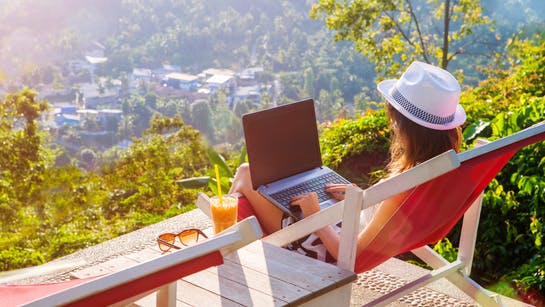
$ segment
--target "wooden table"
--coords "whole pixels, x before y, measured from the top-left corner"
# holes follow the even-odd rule
[[[211,268],[184,278],[178,284],[178,299],[189,305],[214,306],[280,306],[309,304],[309,306],[348,306],[350,302],[351,284],[357,278],[356,274],[350,271],[340,269],[334,266],[261,241],[257,241],[226,257],[224,264],[218,267]]]
[[[355,273],[337,267],[258,240],[226,256],[223,265],[211,268],[186,277],[177,282],[177,306],[280,306],[297,305],[320,306],[349,306],[352,283],[357,277]],[[113,258],[107,261],[73,273],[72,278],[81,278],[114,272],[164,255],[154,246]],[[135,302],[135,306],[156,306],[156,295],[149,295]]]

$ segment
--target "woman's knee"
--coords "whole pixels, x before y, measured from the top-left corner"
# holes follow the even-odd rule
[[[232,183],[231,191],[234,192],[247,193],[248,191],[252,186],[250,174],[249,164],[247,163],[243,163],[238,168]]]
[[[250,172],[249,164],[247,163],[242,163],[238,168],[236,173],[239,174],[239,173],[244,176],[248,176],[249,178]]]

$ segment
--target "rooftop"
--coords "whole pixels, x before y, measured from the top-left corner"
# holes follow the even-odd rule
[[[174,79],[188,82],[197,80],[198,78],[197,76],[183,73],[177,72],[173,72],[166,75],[166,77],[170,79]]]
[[[207,82],[205,83],[212,84],[223,84],[233,78],[232,76],[228,75],[214,75],[205,81]]]
[[[235,72],[231,70],[227,69],[223,69],[211,68],[203,71],[202,73],[206,75],[219,75],[234,76],[235,74]]]

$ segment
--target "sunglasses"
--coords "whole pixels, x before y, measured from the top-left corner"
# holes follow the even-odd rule
[[[188,246],[197,243],[199,239],[199,236],[203,236],[205,238],[209,238],[199,229],[194,229],[188,229],[184,230],[177,234],[169,233],[163,233],[157,237],[157,241],[159,249],[163,252],[167,252],[172,248],[177,249],[181,249],[181,247],[174,245],[176,236],[184,246]]]

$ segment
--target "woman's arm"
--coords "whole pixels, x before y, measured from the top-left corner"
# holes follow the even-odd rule
[[[320,211],[317,194],[313,192],[299,195],[292,199],[291,204],[296,205],[300,207],[303,214],[306,217]],[[338,255],[339,241],[339,235],[331,226],[327,226],[315,232],[319,237],[329,253],[336,259]]]
[[[359,255],[369,244],[376,236],[378,233],[400,206],[410,193],[410,190],[391,197],[378,204],[378,208],[375,213],[369,224],[358,234],[357,249],[356,255]]]
[[[371,221],[359,234],[357,240],[357,254],[359,254],[371,241],[395,212],[399,206],[405,199],[409,195],[410,191],[401,193],[386,200],[379,204],[374,216]],[[329,253],[336,259],[338,258],[338,253],[340,237],[338,233],[330,226],[326,226],[316,232]],[[316,193],[310,193],[297,196],[292,200],[291,204],[300,206],[304,216],[308,216],[319,211],[320,209]]]

